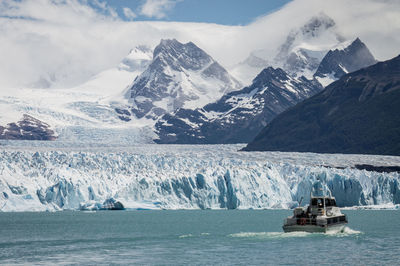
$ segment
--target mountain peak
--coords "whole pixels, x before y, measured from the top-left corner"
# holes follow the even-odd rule
[[[353,44],[363,43],[358,36],[352,43]]]
[[[161,39],[160,41],[160,45],[169,45],[179,43],[181,42],[179,42],[174,38],[172,39]]]
[[[261,82],[262,83],[266,80],[276,80],[280,81],[287,80],[288,78],[288,76],[286,72],[280,68],[274,68],[270,66],[264,69],[254,78],[253,83],[257,83]]]
[[[274,59],[274,65],[281,67],[288,73],[297,77],[298,77],[303,75],[311,79],[322,59],[330,47],[334,46],[343,41],[345,39],[337,32],[335,21],[324,13],[321,12],[317,15],[312,17],[305,23],[301,26],[290,31],[284,43],[279,47],[278,52]]]
[[[347,73],[356,71],[360,69],[371,65],[377,62],[365,44],[357,37],[351,44],[346,47],[330,50],[322,60],[317,70],[314,75],[323,85],[327,86],[333,81],[339,78]]]
[[[309,35],[313,37],[314,37],[318,36],[320,31],[324,31],[327,29],[334,27],[336,24],[334,20],[323,12],[321,12],[316,16],[312,17],[301,29],[302,34],[305,35]]]
[[[348,50],[355,49],[362,49],[366,48],[366,47],[365,43],[362,42],[358,36],[349,46],[344,49],[350,49]]]
[[[152,51],[150,47],[145,45],[139,45],[130,50],[129,54],[124,58],[118,67],[125,70],[132,72],[143,72],[148,65],[152,59]]]
[[[155,126],[158,137],[157,143],[242,143],[252,140],[260,130],[278,114],[290,107],[314,94],[322,89],[319,83],[305,79],[300,79],[292,78],[280,68],[267,67],[256,77],[251,85],[240,90],[231,92],[225,95],[217,101],[206,105],[202,109],[191,110],[182,108],[178,110],[173,114],[164,115]]]
[[[157,58],[165,64],[171,66],[174,70],[178,71],[182,71],[182,69],[193,70],[199,70],[210,64],[214,61],[210,56],[197,46],[194,43],[190,42],[184,44],[180,42],[175,39],[162,39],[160,43],[154,50],[153,58]]]
[[[249,150],[259,150],[301,152],[336,153],[380,154],[385,155],[400,155],[400,136],[397,130],[400,126],[398,115],[400,111],[400,86],[399,82],[400,68],[400,56],[390,60],[378,63],[346,75],[330,85],[320,93],[278,116],[260,132],[258,136],[244,149]]]
[[[216,100],[225,93],[238,89],[241,85],[220,65],[210,56],[192,42],[183,44],[175,39],[162,39],[154,50],[153,55],[153,59],[147,68],[135,81],[129,90],[129,97],[133,105],[132,111],[139,119],[146,115],[146,118],[157,119],[163,114],[173,112],[182,107],[195,108]]]

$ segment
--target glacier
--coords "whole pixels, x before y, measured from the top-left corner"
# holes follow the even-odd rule
[[[83,205],[101,203],[111,198],[121,201],[127,209],[245,209],[290,208],[298,206],[300,199],[304,197],[303,203],[308,203],[312,184],[318,178],[328,186],[339,205],[343,207],[356,206],[386,205],[395,206],[400,203],[400,172],[384,173],[354,169],[355,164],[388,165],[400,165],[400,157],[388,156],[268,152],[238,152],[245,145],[167,145],[145,144],[126,146],[117,146],[83,145],[78,143],[46,142],[2,141],[0,155],[0,211],[40,211],[77,210]]]

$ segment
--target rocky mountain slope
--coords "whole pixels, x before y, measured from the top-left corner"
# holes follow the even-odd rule
[[[162,143],[242,143],[252,140],[261,129],[278,114],[290,107],[323,89],[317,81],[310,81],[303,77],[299,78],[293,78],[281,69],[275,69],[270,67],[263,70],[254,80],[252,85],[241,90],[232,92],[227,94],[217,101],[200,108],[193,110],[183,108],[179,109],[176,113],[164,115],[156,124],[156,131],[159,137],[155,142]]]
[[[400,155],[400,56],[390,60],[382,62],[349,74],[345,75],[339,80],[331,84],[322,92],[279,115],[269,124],[261,132],[245,149],[249,151],[287,151],[333,153],[352,153],[375,154]]]
[[[55,132],[51,129],[49,125],[29,115],[24,114],[22,118],[17,122],[13,123],[9,123],[4,126],[0,126],[0,139],[4,139],[15,140],[15,139],[22,140],[55,140],[56,136]]]
[[[378,63],[365,44],[358,38],[348,46],[342,49],[336,48],[338,49],[331,50],[327,53],[319,65],[314,75],[315,78],[325,86],[329,85],[332,82],[340,78],[344,75],[348,73],[353,72],[365,67]]]
[[[182,107],[194,109],[194,108],[203,106],[220,98],[226,93],[239,89],[242,85],[236,80],[217,62],[205,52],[191,42],[184,44],[173,39],[171,40],[161,40],[160,44],[154,49],[153,60],[145,71],[134,81],[127,94],[132,106],[129,111],[137,118],[145,117],[151,119],[156,119],[166,113],[170,113]]]

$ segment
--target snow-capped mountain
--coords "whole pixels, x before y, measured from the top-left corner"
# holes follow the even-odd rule
[[[161,40],[160,44],[154,49],[153,59],[148,67],[134,82],[126,95],[130,100],[132,107],[130,111],[139,119],[143,117],[147,118],[156,119],[166,113],[170,113],[180,108],[188,108],[192,109],[203,106],[218,99],[226,93],[240,88],[240,83],[236,80],[217,62],[204,51],[191,42],[185,44],[181,43],[175,39],[170,40]]]
[[[241,90],[232,92],[227,94],[217,101],[200,108],[193,110],[182,108],[173,114],[166,114],[156,123],[156,129],[159,139],[155,142],[162,143],[242,143],[253,139],[264,126],[278,114],[299,102],[313,95],[323,88],[316,80],[310,81],[303,77],[297,78],[293,78],[280,68],[276,69],[269,67],[261,72],[253,81],[252,85]]]
[[[60,89],[35,89],[23,88],[11,91],[0,92],[0,126],[5,129],[1,138],[34,139],[54,139],[55,135],[60,140],[77,141],[106,142],[117,139],[113,136],[119,136],[118,141],[123,142],[151,142],[152,136],[151,130],[143,127],[147,125],[128,123],[121,120],[121,115],[116,112],[119,107],[127,105],[128,101],[124,96],[127,90],[137,76],[141,74],[150,63],[152,59],[152,49],[146,46],[138,46],[131,50],[127,56],[121,60],[119,65],[111,69],[103,71],[86,82],[76,87]],[[32,117],[31,121],[36,121],[37,127],[26,126],[26,117]],[[18,124],[25,134],[11,133],[10,128],[17,129]],[[37,132],[41,127],[43,132]],[[50,132],[47,128],[51,128]],[[43,136],[47,134],[47,138]]]
[[[362,68],[367,67],[378,62],[371,53],[365,44],[358,38],[349,45],[349,46],[341,48],[340,47],[329,51],[323,59],[320,64],[314,76],[323,86],[327,86],[332,82],[340,78],[344,75],[348,73],[356,71]]]
[[[256,138],[245,148],[249,151],[285,151],[298,152],[380,154],[400,156],[400,136],[399,132],[400,124],[399,114],[400,110],[400,55],[392,59],[377,63],[373,65],[345,75],[325,88],[322,92],[306,100],[278,116],[258,134]]]
[[[202,50],[192,43],[182,44],[175,40],[163,40],[154,50],[146,46],[137,46],[114,68],[102,72],[80,86],[66,89],[21,89],[14,91],[12,95],[8,93],[0,96],[0,124],[5,130],[11,126],[20,124],[19,120],[26,115],[34,118],[55,131],[48,135],[48,139],[53,139],[56,135],[60,141],[74,141],[136,143],[151,142],[156,137],[152,129],[157,118],[165,113],[174,111],[179,107],[196,108],[217,100],[226,93],[240,88],[240,83],[233,78],[226,70]],[[43,139],[42,135],[34,133],[31,127],[33,139]],[[14,134],[12,138],[18,138],[24,139],[27,137]]]
[[[281,66],[285,71],[295,76],[304,75],[307,77],[312,77],[312,75],[318,67],[323,57],[332,45],[333,46],[344,41],[344,38],[337,33],[335,29],[335,21],[323,13],[319,14],[321,15],[312,18],[303,26],[297,30],[293,30],[288,36],[284,44],[282,44],[276,57],[274,63]]]
[[[270,66],[281,68],[291,75],[297,77],[303,76],[312,79],[315,72],[323,58],[330,49],[337,46],[346,40],[338,33],[335,21],[324,13],[321,13],[317,16],[313,17],[302,26],[291,31],[290,32],[283,43],[279,47],[273,56],[262,49],[252,52],[246,60],[233,68],[232,73],[243,80],[244,84],[250,80],[265,67]]]

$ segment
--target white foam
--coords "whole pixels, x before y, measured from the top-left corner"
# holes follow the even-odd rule
[[[267,239],[288,238],[297,237],[307,237],[312,235],[312,233],[304,232],[287,232],[289,233],[281,232],[239,232],[241,233],[237,233],[228,235],[229,237],[242,238],[246,238]]]
[[[179,238],[189,238],[194,236],[191,234],[186,234],[184,235],[180,235]]]

